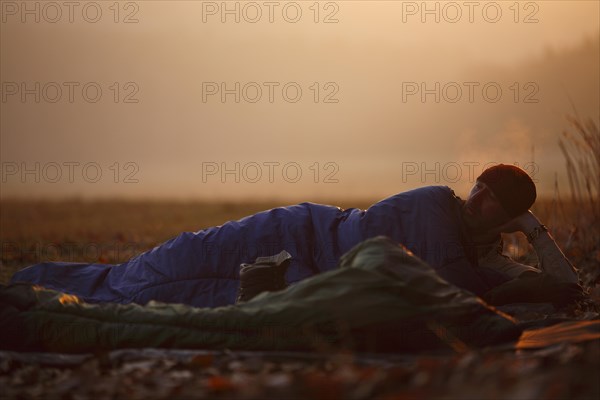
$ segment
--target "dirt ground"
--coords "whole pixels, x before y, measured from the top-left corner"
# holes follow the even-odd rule
[[[578,344],[563,344],[536,350],[518,352],[495,349],[454,354],[412,357],[388,355],[369,356],[344,353],[329,355],[288,354],[280,353],[173,351],[147,349],[143,351],[122,350],[105,354],[21,359],[19,354],[0,353],[0,385],[3,389],[2,398],[46,398],[77,399],[130,398],[148,399],[163,398],[220,398],[243,399],[263,398],[356,399],[401,399],[424,398],[461,399],[598,399],[600,395],[598,376],[600,353],[600,344],[597,340]]]

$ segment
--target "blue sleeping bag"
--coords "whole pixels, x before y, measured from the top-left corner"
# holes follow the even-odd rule
[[[357,244],[369,238],[382,235],[404,245],[416,255],[435,268],[442,277],[462,288],[481,294],[509,278],[501,276],[485,277],[468,256],[468,246],[461,228],[459,207],[460,201],[447,186],[429,186],[393,195],[375,204],[366,210],[352,208],[343,210],[338,207],[307,202],[296,205],[271,209],[234,221],[195,232],[185,232],[170,240],[121,264],[116,265],[50,262],[33,265],[14,274],[10,282],[30,282],[52,289],[77,295],[87,302],[146,303],[151,300],[173,303],[182,303],[200,307],[215,307],[234,303],[239,283],[239,267],[241,263],[252,263],[257,257],[273,255],[285,249],[293,256],[286,277],[287,283],[293,283],[336,267],[341,256]]]

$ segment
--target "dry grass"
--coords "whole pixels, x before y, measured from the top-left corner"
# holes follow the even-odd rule
[[[570,191],[570,203],[573,207],[570,213],[572,224],[570,236],[564,245],[566,251],[577,258],[581,269],[580,277],[586,286],[594,287],[600,283],[600,131],[597,124],[591,119],[584,123],[578,116],[567,116],[571,128],[562,132],[563,138],[559,139],[559,146],[565,159]],[[564,213],[564,203],[560,196],[557,186],[553,212],[557,214]]]

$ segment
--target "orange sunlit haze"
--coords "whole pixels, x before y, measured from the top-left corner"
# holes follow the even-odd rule
[[[499,163],[518,164],[532,175],[542,196],[553,196],[556,186],[569,192],[565,161],[557,142],[568,127],[567,114],[599,121],[599,13],[598,1],[477,1],[473,2],[411,1],[200,1],[62,2],[1,0],[0,118],[1,198],[59,198],[270,199],[380,198],[423,185],[448,185],[464,196],[484,167]]]

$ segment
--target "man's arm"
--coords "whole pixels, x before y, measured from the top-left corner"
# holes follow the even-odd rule
[[[515,278],[495,288],[484,294],[483,299],[493,305],[500,305],[519,302],[550,302],[558,308],[571,304],[583,298],[584,293],[578,282],[578,278],[574,267],[565,256],[547,230],[540,228],[541,222],[529,211],[501,227],[501,232],[513,232],[518,230],[526,234],[538,256],[540,271],[528,266],[520,264],[501,254],[501,249],[491,252],[484,258],[490,263],[490,267],[500,270]]]
[[[531,243],[540,261],[539,268],[544,272],[562,282],[574,283],[578,284],[578,278],[575,268],[560,249],[553,238],[548,231],[540,228],[542,225],[540,221],[531,211],[527,211],[504,225],[498,228],[500,232],[506,233],[520,231],[524,233],[529,239],[532,238]]]
[[[578,278],[575,268],[560,249],[551,235],[548,231],[543,231],[531,242],[540,261],[540,268],[545,272],[563,282],[578,283]]]
[[[513,279],[517,278],[522,274],[526,272],[535,273],[540,273],[541,271],[534,267],[517,262],[502,253],[502,243],[501,241],[490,251],[485,254],[483,254],[479,257],[478,262],[480,266],[492,269],[505,274]]]

